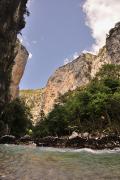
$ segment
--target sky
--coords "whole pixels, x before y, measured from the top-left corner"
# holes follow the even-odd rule
[[[22,36],[18,36],[29,52],[29,57],[25,72],[20,84],[20,89],[35,89],[44,87],[46,84],[48,79],[54,72],[58,67],[63,65],[71,61],[83,52],[89,51],[95,53],[105,44],[105,38],[110,28],[114,27],[114,24],[120,20],[120,15],[119,11],[120,5],[120,0],[29,0],[28,4],[28,8],[30,12],[30,16],[26,20],[26,27],[22,32]]]

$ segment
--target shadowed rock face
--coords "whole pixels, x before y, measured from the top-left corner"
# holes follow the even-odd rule
[[[18,98],[19,92],[19,84],[24,72],[27,61],[29,54],[25,47],[22,45],[21,45],[19,41],[18,41],[17,45],[16,45],[18,49],[18,53],[14,61],[14,63],[12,71],[12,78],[10,88],[10,92],[11,98],[12,100],[16,98],[17,96]]]
[[[5,103],[9,102],[10,99],[9,90],[11,80],[11,76],[13,64],[17,53],[16,45],[17,35],[20,31],[25,26],[24,15],[26,12],[26,6],[27,0],[0,0],[0,111],[2,111],[3,106],[4,108]]]

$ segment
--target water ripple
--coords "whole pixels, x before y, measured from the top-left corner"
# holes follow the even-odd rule
[[[96,151],[88,149],[82,149],[78,150],[70,149],[45,148],[32,148],[28,146],[3,145],[0,145],[0,180],[57,180],[120,180],[120,150],[118,149],[114,150],[110,150]]]

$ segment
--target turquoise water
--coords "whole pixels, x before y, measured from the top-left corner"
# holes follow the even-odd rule
[[[24,146],[6,145],[0,145],[0,180],[57,180],[120,180],[120,150],[112,151],[105,150],[103,151],[95,151],[87,149],[78,150],[66,149],[44,148],[40,148]]]

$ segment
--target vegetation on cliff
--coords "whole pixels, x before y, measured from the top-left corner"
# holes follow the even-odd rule
[[[50,135],[55,136],[69,135],[73,131],[94,133],[101,132],[111,133],[115,133],[120,134],[120,65],[108,64],[104,65],[94,79],[85,87],[76,90],[72,92],[69,92],[60,98],[59,104],[55,105],[54,109],[49,113],[47,117],[44,117],[44,113],[42,119],[36,126],[34,130],[35,137],[41,137]]]

